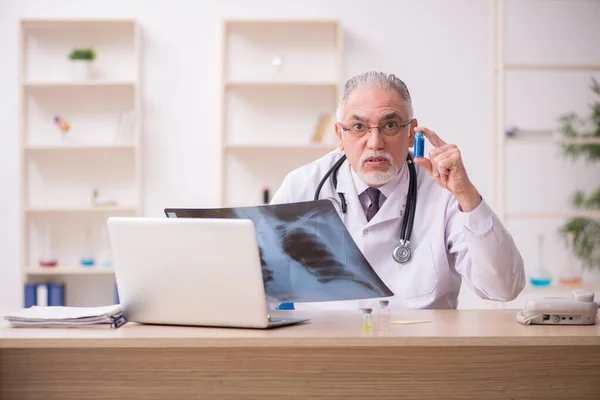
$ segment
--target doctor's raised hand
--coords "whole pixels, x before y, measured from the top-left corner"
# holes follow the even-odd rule
[[[480,194],[469,178],[463,163],[460,151],[455,144],[448,144],[441,139],[436,133],[429,129],[424,127],[417,127],[413,129],[417,132],[422,132],[425,137],[434,148],[429,154],[429,158],[414,157],[414,162],[425,169],[434,179],[437,183],[454,195],[462,211],[469,212],[473,210],[481,203],[482,199]]]

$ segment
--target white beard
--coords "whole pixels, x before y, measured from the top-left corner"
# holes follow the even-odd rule
[[[375,151],[368,151],[363,154],[359,160],[358,169],[356,172],[359,177],[367,184],[380,186],[392,180],[398,173],[399,169],[390,153],[382,150]],[[368,172],[364,170],[364,164],[367,158],[378,157],[384,158],[388,161],[389,165],[388,169],[384,171],[370,171]]]

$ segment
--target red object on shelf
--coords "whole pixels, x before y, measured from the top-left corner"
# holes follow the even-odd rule
[[[56,267],[58,263],[57,260],[40,260],[39,262],[39,266],[42,267]]]

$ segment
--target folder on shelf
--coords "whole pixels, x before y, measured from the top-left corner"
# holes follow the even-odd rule
[[[29,308],[35,306],[64,306],[65,294],[65,285],[62,283],[26,283],[24,292],[25,298],[25,308]]]
[[[75,327],[95,325],[103,325],[117,328],[125,324],[126,320],[123,315],[121,306],[117,304],[108,306],[96,307],[76,307],[54,306],[35,306],[11,313],[3,317],[14,327]]]
[[[322,143],[323,139],[327,134],[332,126],[333,116],[327,114],[320,116],[312,136],[311,141],[313,143]]]

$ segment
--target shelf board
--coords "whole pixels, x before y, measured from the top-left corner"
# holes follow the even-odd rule
[[[97,144],[99,145],[75,144],[72,145],[68,144],[50,144],[48,145],[27,145],[23,148],[27,151],[36,151],[34,152],[43,151],[78,151],[82,150],[89,151],[89,150],[96,151],[121,150],[134,150],[135,146],[131,144]]]
[[[506,215],[507,218],[528,218],[532,219],[555,218],[575,218],[579,217],[588,218],[600,218],[600,210],[567,210],[563,211],[546,211],[538,212],[540,211],[522,212],[507,212]]]
[[[334,145],[318,144],[239,144],[237,145],[226,145],[225,149],[229,151],[262,151],[260,150],[269,151],[275,150],[288,151],[313,151],[317,150],[326,151],[331,151],[338,147]]]
[[[132,81],[100,81],[91,80],[87,81],[51,81],[27,82],[23,85],[27,88],[34,89],[59,88],[96,88],[113,87],[132,88],[136,86],[136,82]]]
[[[530,293],[542,292],[563,291],[569,291],[579,289],[585,289],[595,291],[600,291],[600,282],[598,283],[592,283],[588,284],[584,283],[578,286],[566,285],[557,284],[551,285],[547,287],[536,287],[529,285],[528,283],[523,292]]]
[[[29,18],[21,20],[21,26],[28,29],[62,28],[69,27],[73,27],[90,28],[90,25],[98,26],[101,25],[106,25],[106,27],[111,27],[117,25],[134,25],[138,22],[134,19],[59,19]]]
[[[125,206],[118,206],[114,207],[77,207],[71,208],[63,207],[29,207],[25,209],[28,214],[53,214],[76,213],[106,213],[111,212],[115,213],[136,212],[137,208],[132,206],[129,207]]]
[[[505,70],[535,71],[600,71],[600,65],[570,65],[550,64],[546,65],[540,64],[506,64],[504,67]]]
[[[259,88],[264,87],[270,87],[274,88],[281,87],[297,87],[301,88],[305,87],[326,88],[337,88],[338,84],[335,82],[331,82],[323,81],[325,82],[309,81],[229,81],[225,82],[225,88],[242,88],[246,87],[250,88],[255,87]]]
[[[600,144],[600,137],[578,138],[566,138],[550,136],[510,136],[505,138],[507,142],[520,143],[537,143],[560,144]]]
[[[67,266],[69,267],[61,266],[57,266],[55,267],[30,267],[25,269],[26,275],[107,275],[114,274],[114,269],[112,268],[95,266],[91,267]]]
[[[267,24],[286,25],[290,24],[309,25],[338,25],[340,21],[336,19],[228,19],[223,22],[227,25],[244,24],[260,26]]]

